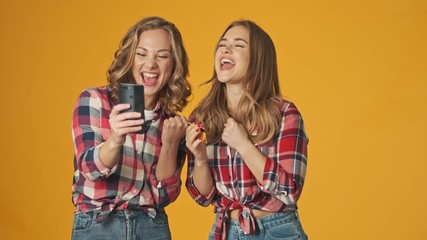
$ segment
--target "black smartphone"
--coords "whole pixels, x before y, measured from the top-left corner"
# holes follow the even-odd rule
[[[141,118],[145,120],[144,111],[144,86],[140,84],[120,83],[119,86],[119,102],[122,103],[126,103],[130,104],[130,108],[123,111],[124,112],[137,112],[141,113]],[[138,133],[143,133],[142,129],[141,131],[137,132]]]

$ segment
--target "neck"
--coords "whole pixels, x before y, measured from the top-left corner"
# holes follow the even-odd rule
[[[145,110],[153,110],[156,106],[157,100],[154,98],[145,96],[144,101],[145,105],[144,103]]]
[[[243,90],[241,84],[227,84],[226,88],[227,100],[227,105],[228,109],[232,114],[236,112],[238,105],[240,99],[243,93]]]

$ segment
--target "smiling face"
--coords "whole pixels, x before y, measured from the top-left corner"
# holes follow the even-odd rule
[[[226,83],[241,83],[246,72],[249,64],[249,32],[247,28],[243,26],[234,26],[228,30],[220,40],[218,46],[215,56],[215,68],[217,75],[219,81]]]
[[[155,29],[153,30],[146,30],[140,34],[133,63],[131,68],[133,76],[136,82],[136,83],[144,85],[144,93],[146,109],[153,109],[156,103],[157,96],[160,91],[169,81],[173,68],[173,59],[170,41],[168,32],[163,29]]]

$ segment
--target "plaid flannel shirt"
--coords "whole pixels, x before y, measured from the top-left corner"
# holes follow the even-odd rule
[[[305,133],[303,120],[296,106],[292,103],[284,101],[282,108],[282,120],[280,129],[271,140],[256,147],[267,157],[263,177],[263,182],[258,182],[250,171],[238,152],[228,146],[223,142],[207,145],[208,159],[215,185],[207,196],[202,196],[193,183],[194,156],[188,150],[188,173],[186,185],[188,191],[198,204],[205,206],[212,204],[219,215],[217,222],[215,239],[225,239],[227,221],[231,210],[239,209],[239,224],[246,234],[255,233],[256,223],[252,213],[252,209],[258,209],[273,212],[281,212],[297,209],[297,201],[300,196],[303,186],[306,172],[307,160],[307,149],[308,139]]]
[[[157,211],[163,211],[165,207],[176,199],[180,193],[181,183],[180,176],[185,157],[186,146],[183,139],[180,144],[177,158],[178,162],[176,172],[172,177],[160,181],[156,179],[155,171],[161,148],[161,136],[164,120],[169,117],[162,112],[160,103],[157,104],[154,120],[146,121],[147,129],[146,134],[128,134],[119,154],[117,163],[110,169],[104,166],[100,160],[99,151],[103,143],[110,135],[109,117],[112,107],[118,103],[112,101],[108,88],[106,86],[99,88],[87,89],[80,94],[73,114],[72,127],[72,132],[74,143],[74,166],[75,170],[72,189],[73,196],[72,200],[77,212],[100,211],[99,221],[113,210],[134,209],[141,209],[147,212],[151,217],[155,217]]]

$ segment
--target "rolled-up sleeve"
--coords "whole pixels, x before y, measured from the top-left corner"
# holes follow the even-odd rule
[[[159,208],[163,208],[176,200],[180,193],[182,184],[181,179],[181,173],[185,160],[186,149],[185,142],[181,141],[178,152],[177,161],[177,168],[174,174],[170,177],[162,180],[158,180],[156,176],[156,165],[154,165],[152,171],[151,171],[149,180],[151,185],[151,188],[156,206]]]
[[[99,93],[95,90],[85,90],[79,96],[73,113],[72,126],[72,132],[74,144],[75,162],[75,168],[82,173],[85,177],[91,181],[97,181],[98,179],[110,176],[117,168],[117,164],[111,169],[106,167],[100,160],[100,149],[104,141],[101,132],[101,126],[103,106],[104,102],[101,98]]]
[[[287,205],[294,205],[297,201],[303,188],[307,164],[307,149],[308,139],[305,132],[303,120],[297,108],[291,103],[286,109],[282,117],[282,122],[280,131],[275,140],[275,146],[276,150],[272,155],[268,155],[264,169],[263,182],[258,184],[262,191],[266,192],[276,197]]]
[[[186,184],[187,191],[188,191],[190,195],[196,202],[197,203],[202,206],[207,206],[211,203],[215,196],[217,192],[215,185],[213,185],[211,190],[209,194],[205,196],[204,196],[199,192],[194,183],[193,178],[194,164],[195,164],[194,160],[194,156],[189,150],[187,154],[188,162],[188,168]]]

